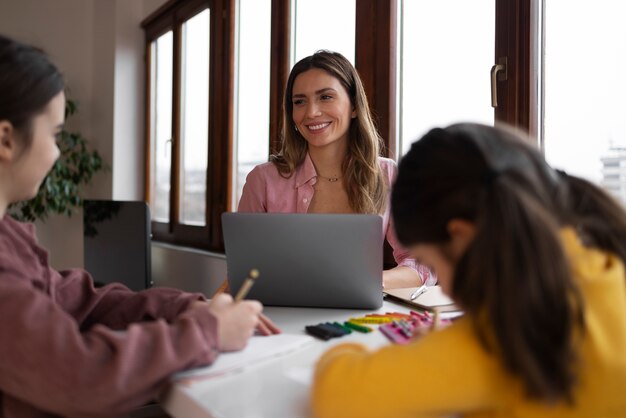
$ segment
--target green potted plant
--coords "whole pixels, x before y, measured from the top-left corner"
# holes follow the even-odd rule
[[[11,215],[18,220],[31,222],[37,220],[45,221],[50,214],[65,214],[70,217],[78,207],[82,207],[81,187],[89,182],[95,173],[107,168],[98,151],[88,149],[87,141],[80,133],[70,132],[65,129],[61,131],[58,143],[61,155],[42,183],[36,196],[31,200],[14,204],[10,208]],[[76,102],[68,99],[66,103],[65,114],[66,119],[77,113],[78,107]]]

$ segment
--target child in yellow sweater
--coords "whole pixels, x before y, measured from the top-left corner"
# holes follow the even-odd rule
[[[626,291],[624,269],[626,257],[626,214],[620,205],[594,185],[550,168],[536,148],[512,131],[474,124],[460,124],[433,130],[415,143],[400,164],[398,177],[392,191],[392,213],[399,239],[417,259],[435,271],[442,287],[466,311],[466,316],[444,330],[434,332],[406,346],[389,346],[372,353],[358,344],[342,344],[326,352],[317,365],[312,394],[312,405],[316,417],[428,417],[458,414],[474,417],[626,417],[626,331]]]

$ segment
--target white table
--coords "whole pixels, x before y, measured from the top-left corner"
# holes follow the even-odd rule
[[[376,329],[370,333],[355,332],[340,338],[335,338],[328,341],[316,340],[296,351],[287,354],[277,359],[247,368],[239,373],[232,373],[216,378],[196,381],[191,384],[174,383],[161,401],[163,408],[175,418],[299,418],[311,417],[309,406],[309,384],[306,377],[321,354],[336,344],[352,341],[358,341],[373,349],[389,343],[386,337]],[[352,317],[359,317],[369,313],[399,312],[408,313],[409,309],[386,300],[380,310],[374,311],[335,309],[275,307],[266,307],[264,311],[286,334],[305,334],[304,325],[314,325],[322,322],[345,321]]]

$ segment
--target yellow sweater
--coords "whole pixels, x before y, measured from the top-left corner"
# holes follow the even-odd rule
[[[372,353],[359,344],[339,345],[324,354],[317,365],[312,392],[312,407],[317,418],[420,417],[432,417],[460,413],[467,417],[586,417],[626,417],[626,287],[623,263],[614,255],[582,246],[573,230],[565,229],[562,235],[573,273],[581,290],[585,304],[586,333],[578,350],[581,357],[580,383],[575,390],[575,407],[559,404],[551,406],[525,398],[521,381],[504,370],[497,358],[487,353],[478,342],[467,318],[460,319],[448,328],[431,334],[412,344],[405,346],[389,346]]]

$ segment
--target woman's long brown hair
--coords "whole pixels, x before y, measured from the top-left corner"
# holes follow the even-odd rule
[[[304,161],[308,150],[308,143],[297,130],[293,120],[293,85],[298,75],[313,68],[321,69],[337,79],[345,89],[356,112],[356,117],[351,120],[348,136],[349,136],[348,150],[342,165],[343,180],[352,210],[357,213],[381,213],[385,205],[387,186],[377,159],[380,153],[381,139],[374,125],[364,89],[358,73],[349,61],[339,53],[327,51],[320,51],[299,61],[293,68],[288,79],[283,104],[283,117],[281,130],[282,144],[280,152],[270,158],[283,176],[290,177],[298,166]]]

